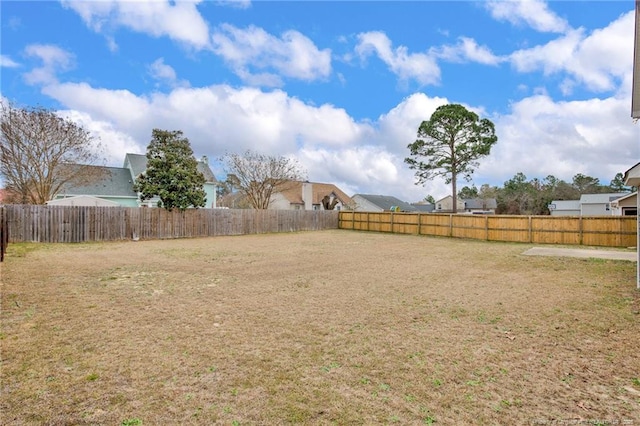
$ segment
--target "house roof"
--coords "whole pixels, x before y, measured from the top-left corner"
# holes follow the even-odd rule
[[[610,193],[588,194],[582,194],[580,198],[580,204],[603,204],[608,203],[619,198],[629,194],[626,192],[621,193]]]
[[[129,170],[124,168],[96,166],[88,166],[102,169],[103,172],[96,181],[88,184],[82,185],[69,184],[64,186],[60,191],[60,195],[83,195],[106,196],[129,197],[137,197],[137,193],[133,189],[133,184]]]
[[[321,204],[324,197],[328,195],[334,194],[343,205],[352,205],[352,199],[345,193],[333,184],[312,182],[290,181],[279,193],[284,197],[292,204],[304,204],[304,200],[302,198],[302,186],[304,183],[308,183],[312,184],[312,204]]]
[[[408,203],[400,200],[393,196],[382,195],[362,194],[357,194],[353,197],[358,196],[362,198],[375,205],[383,210],[389,210],[395,206],[399,207],[401,211],[416,211],[418,210],[415,206]]]
[[[628,194],[618,198],[614,201],[619,202],[637,196],[638,192],[636,190],[635,192],[629,193]]]
[[[470,209],[497,209],[497,202],[495,198],[489,198],[485,199],[479,198],[475,198],[471,199],[461,199],[465,204],[465,208]]]
[[[127,153],[125,156],[125,160],[124,164],[125,168],[128,162],[131,168],[131,172],[134,177],[138,176],[146,170],[147,166],[147,159],[146,155],[139,154]],[[197,170],[204,174],[205,182],[209,183],[217,181],[207,162],[202,161],[198,160],[197,165]]]
[[[430,203],[411,203],[411,204],[417,211],[426,212],[433,212],[435,209],[435,205]]]
[[[623,177],[626,185],[635,186],[640,186],[640,161],[626,171]]]

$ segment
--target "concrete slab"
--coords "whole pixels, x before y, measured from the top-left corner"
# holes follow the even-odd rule
[[[574,249],[550,247],[534,247],[522,253],[525,255],[548,256],[560,256],[584,258],[595,258],[619,260],[636,261],[637,259],[637,253],[633,251],[604,250],[600,249]]]

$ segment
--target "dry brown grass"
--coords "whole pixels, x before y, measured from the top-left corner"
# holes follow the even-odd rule
[[[1,410],[3,424],[144,424],[429,424],[531,424],[558,421],[640,422],[640,295],[635,289],[635,262],[522,256],[528,245],[341,231],[335,231],[180,240],[70,245],[11,245],[2,267]]]

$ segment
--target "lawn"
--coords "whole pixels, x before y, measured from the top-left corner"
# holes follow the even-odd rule
[[[624,261],[523,256],[529,245],[335,230],[329,231],[174,240],[56,245],[11,244],[1,265],[1,423],[6,424],[100,424],[113,425],[222,424],[227,425],[316,424],[578,424],[640,424],[640,293],[635,288],[636,263]]]

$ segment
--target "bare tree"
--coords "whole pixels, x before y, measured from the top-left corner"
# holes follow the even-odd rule
[[[98,161],[100,146],[92,136],[76,123],[58,116],[52,111],[42,108],[20,108],[2,100],[0,104],[0,175],[4,180],[6,188],[13,196],[13,201],[25,204],[43,204],[53,198],[67,184],[86,185],[99,178],[104,172],[102,168],[91,166]]]
[[[245,195],[253,208],[258,209],[268,209],[272,195],[286,189],[289,182],[303,180],[304,173],[295,160],[285,157],[275,157],[248,150],[243,154],[227,154],[223,158],[228,175],[234,174],[234,186]]]

